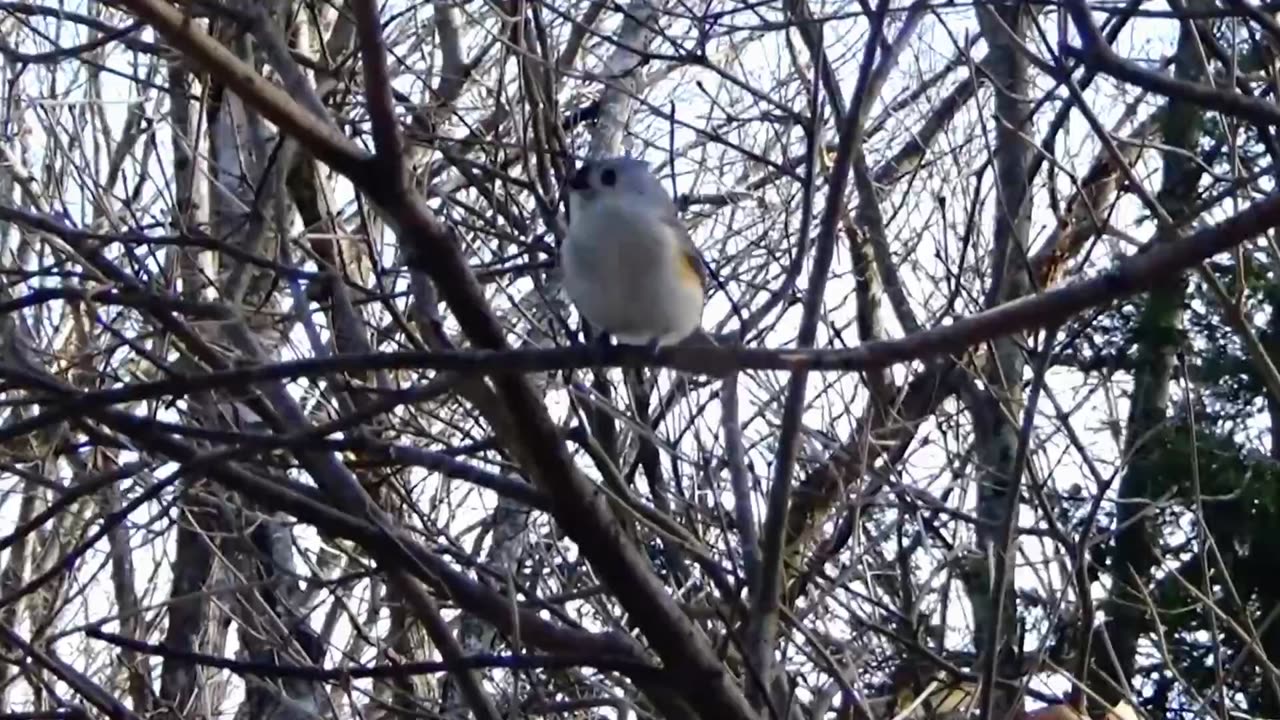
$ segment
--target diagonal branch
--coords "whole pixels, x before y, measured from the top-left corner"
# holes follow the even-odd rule
[[[1063,47],[1064,54],[1078,59],[1086,66],[1113,77],[1168,97],[1179,99],[1225,114],[1241,118],[1264,127],[1280,125],[1280,107],[1268,101],[1182,79],[1144,68],[1121,57],[1108,44],[1093,20],[1085,0],[1064,0],[1064,5],[1081,39],[1081,47]]]
[[[395,114],[390,77],[383,37],[383,28],[375,5],[367,0],[358,0],[352,4],[356,18],[367,105],[370,118],[376,161],[383,181],[395,183],[394,192],[403,193],[406,180],[404,164],[404,142]]]
[[[369,182],[376,179],[371,173],[370,156],[333,127],[297,103],[285,91],[245,65],[229,50],[195,25],[181,11],[159,0],[122,0],[122,4],[158,30],[176,48],[206,67],[218,71],[219,79],[288,135],[295,138],[320,160],[357,182]]]
[[[15,648],[22,657],[29,659],[74,690],[95,707],[105,717],[115,720],[142,720],[137,715],[90,678],[46,651],[32,645],[7,625],[0,625],[0,642]]]
[[[523,655],[477,654],[464,656],[453,662],[425,661],[333,668],[271,662],[237,660],[134,639],[94,627],[84,630],[87,636],[116,646],[163,657],[180,657],[191,662],[213,668],[226,669],[239,674],[263,677],[335,681],[363,678],[391,678],[456,671],[459,667],[471,669],[566,669],[583,666],[614,671],[633,677],[650,677],[661,682],[661,669],[630,657],[587,653]]]
[[[750,718],[755,714],[713,650],[704,632],[686,615],[649,566],[648,559],[622,529],[601,491],[575,467],[543,403],[526,378],[505,368],[493,378],[495,388],[514,419],[513,434],[533,480],[550,495],[554,515],[659,654],[668,670],[691,681],[686,699],[706,718]],[[303,133],[297,138],[320,159],[342,173],[386,215],[402,242],[410,243],[414,262],[430,276],[467,337],[476,345],[495,352],[508,348],[504,332],[490,309],[453,233],[428,209],[422,197],[382,181],[368,155],[325,126],[207,36],[190,25],[180,12],[160,0],[121,0],[123,4],[149,21],[158,31],[238,92],[244,102],[277,123],[285,133]]]

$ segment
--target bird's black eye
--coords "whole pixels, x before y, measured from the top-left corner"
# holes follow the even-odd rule
[[[615,170],[611,169],[606,169],[601,172],[600,179],[603,185],[610,187],[614,186],[617,178]]]

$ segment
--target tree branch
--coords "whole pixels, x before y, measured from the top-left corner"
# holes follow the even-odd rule
[[[1180,99],[1196,105],[1265,126],[1280,125],[1280,107],[1271,102],[1187,80],[1180,79],[1144,68],[1119,56],[1109,45],[1092,19],[1086,0],[1064,0],[1064,6],[1081,38],[1081,47],[1063,46],[1063,54],[1077,59],[1085,65],[1105,74],[1167,97]]]

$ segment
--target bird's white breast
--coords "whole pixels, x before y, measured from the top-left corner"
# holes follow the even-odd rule
[[[611,332],[621,343],[644,344],[655,338],[664,343],[676,342],[691,333],[700,323],[703,300],[702,289],[689,283],[687,274],[680,267],[683,252],[674,230],[657,215],[643,208],[621,207],[607,197],[580,208],[572,219],[562,252],[563,282],[566,292],[579,310],[593,326]]]

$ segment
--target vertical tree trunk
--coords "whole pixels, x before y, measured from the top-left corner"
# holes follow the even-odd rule
[[[1019,40],[1025,39],[1026,9],[1021,3],[1008,3],[977,9],[981,30],[991,50],[987,59],[994,95],[994,164],[997,184],[994,202],[993,245],[990,258],[991,278],[984,303],[989,307],[1026,295],[1030,288],[1027,242],[1031,207],[1027,174],[1033,147],[1030,141],[1029,66],[1010,32]],[[1001,528],[1010,505],[1009,498],[1019,434],[1018,425],[1023,408],[1022,379],[1025,363],[1022,347],[1026,336],[1018,334],[994,341],[988,365],[982,370],[986,392],[971,411],[974,415],[978,469],[977,540],[989,564],[1005,551]],[[1015,654],[1015,603],[1011,582],[1014,552],[1011,546],[1005,587],[995,588],[989,584],[996,579],[988,566],[988,592],[971,594],[975,621],[975,638],[980,651],[995,648],[997,674],[1003,677]],[[1007,692],[995,692],[992,718],[1008,718],[1015,699]]]
[[[1180,275],[1154,289],[1147,298],[1134,335],[1137,359],[1133,393],[1126,424],[1125,451],[1131,459],[1118,487],[1117,534],[1111,565],[1117,584],[1102,606],[1108,619],[1105,628],[1110,650],[1095,644],[1095,664],[1107,680],[1092,685],[1107,700],[1114,701],[1120,697],[1117,687],[1127,687],[1134,671],[1138,639],[1151,626],[1143,587],[1149,582],[1156,559],[1153,542],[1153,517],[1148,516],[1156,479],[1153,475],[1161,448],[1151,440],[1168,415],[1170,388],[1183,329],[1183,309],[1187,287],[1186,275]],[[1201,175],[1195,150],[1201,133],[1202,108],[1171,98],[1161,125],[1165,146],[1161,189],[1156,197],[1175,225],[1161,229],[1159,241],[1171,240],[1194,211],[1197,183]],[[1179,79],[1203,80],[1195,33],[1190,23],[1183,23],[1176,54],[1174,72]]]
[[[210,622],[211,598],[201,595],[213,574],[214,550],[206,534],[210,520],[208,508],[181,503],[183,521],[177,524],[171,596],[167,611],[167,626],[164,642],[167,647],[194,652],[208,651],[209,635],[214,624]],[[174,204],[170,221],[177,232],[187,232],[200,223],[198,217],[208,209],[198,199],[204,195],[196,190],[196,150],[198,143],[190,98],[193,91],[192,77],[183,61],[177,57],[170,61],[167,71],[168,107],[171,132]],[[161,663],[159,692],[161,717],[167,720],[202,717],[204,683],[194,662],[170,656]],[[176,283],[183,298],[200,299],[204,283],[200,267],[200,251],[193,248],[178,248],[175,252]],[[193,399],[193,405],[201,403],[201,399]]]

